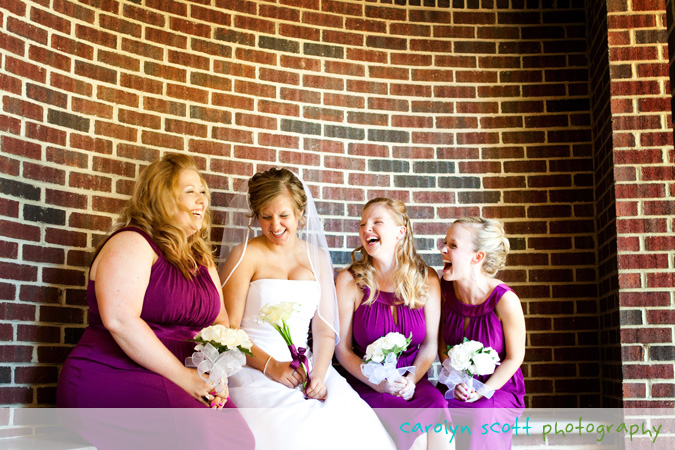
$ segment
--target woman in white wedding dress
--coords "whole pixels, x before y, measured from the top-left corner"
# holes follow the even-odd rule
[[[332,266],[325,238],[310,192],[299,178],[287,169],[272,169],[255,175],[249,180],[246,192],[235,197],[230,206],[220,255],[227,258],[220,271],[225,302],[231,326],[245,330],[253,342],[252,355],[247,357],[247,365],[229,380],[229,393],[254,434],[257,449],[313,449],[317,447],[342,450],[367,448],[394,449],[394,444],[372,409],[363,401],[331,364],[336,341],[339,337],[337,307]],[[259,319],[260,310],[267,305],[277,305],[283,302],[293,302],[295,310],[286,321],[296,351],[292,352],[278,331],[270,324]],[[249,239],[257,219],[262,234]],[[303,355],[308,356],[309,373],[305,372],[299,362],[304,362]],[[312,352],[307,349],[310,323],[312,328]]]

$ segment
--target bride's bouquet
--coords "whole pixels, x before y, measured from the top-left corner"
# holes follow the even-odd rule
[[[386,379],[393,381],[399,380],[408,371],[414,373],[415,366],[396,368],[398,358],[402,352],[406,350],[412,339],[412,332],[408,338],[397,332],[391,332],[386,335],[376,340],[367,346],[361,367],[362,374],[367,377],[370,382],[376,385]]]
[[[266,304],[259,312],[258,318],[261,322],[270,324],[280,333],[286,344],[289,348],[292,358],[290,367],[294,370],[302,369],[306,375],[306,381],[302,384],[305,391],[310,381],[309,363],[306,354],[308,348],[302,347],[297,347],[293,344],[289,328],[287,322],[291,315],[295,310],[296,303],[292,302],[282,302],[277,304]]]
[[[500,364],[500,359],[498,353],[490,347],[486,347],[478,341],[470,340],[465,337],[462,343],[452,346],[448,345],[448,358],[443,361],[442,366],[442,370],[437,380],[450,388],[445,395],[446,398],[453,398],[454,394],[454,388],[457,384],[464,383],[470,388],[472,388],[487,398],[491,398],[495,390],[487,386],[473,377],[475,376],[490,375],[494,373],[496,366]]]
[[[222,325],[212,325],[201,330],[191,341],[197,343],[192,356],[186,358],[185,365],[189,367],[196,367],[200,377],[205,381],[213,383],[214,391],[221,392],[227,384],[228,377],[233,375],[240,371],[246,360],[245,354],[251,355],[251,348],[252,344],[246,332],[240,329],[229,328]]]

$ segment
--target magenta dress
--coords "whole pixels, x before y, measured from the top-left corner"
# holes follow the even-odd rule
[[[375,410],[385,427],[396,443],[398,449],[409,449],[420,433],[411,432],[414,424],[418,422],[428,424],[442,423],[446,420],[450,423],[446,402],[441,392],[432,385],[426,374],[417,382],[412,399],[407,401],[402,398],[385,393],[379,393],[349,374],[347,379],[358,394]],[[412,366],[421,345],[426,335],[426,322],[423,308],[411,309],[398,301],[394,293],[380,291],[371,305],[364,305],[370,290],[365,286],[362,302],[354,313],[353,322],[353,349],[356,355],[363,358],[368,345],[389,332],[398,332],[407,337],[412,333],[412,340],[407,349],[399,357],[397,367]],[[407,432],[400,430],[403,422],[409,422],[411,427],[403,427]],[[395,323],[391,308],[393,305],[396,310],[397,321]]]
[[[455,345],[461,343],[464,337],[481,342],[485,346],[491,347],[498,352],[501,361],[506,357],[504,334],[502,324],[495,311],[497,304],[505,293],[513,290],[504,283],[497,285],[484,303],[477,305],[465,304],[457,299],[452,282],[441,280],[441,289],[444,301],[441,322],[441,334],[446,345]],[[522,372],[520,367],[511,378],[489,399],[483,397],[474,403],[468,403],[451,398],[447,400],[449,408],[465,408],[463,415],[458,411],[453,410],[452,417],[459,424],[468,424],[473,429],[481,429],[482,424],[496,422],[514,424],[514,419],[520,415],[524,406],[525,386]],[[480,449],[485,448],[510,448],[512,436],[508,433],[488,433],[484,435],[474,434],[468,446],[458,446],[458,448]],[[488,381],[489,376],[476,377],[482,382]],[[464,330],[465,318],[469,318],[468,327]]]
[[[57,407],[64,408],[207,408],[180,387],[164,377],[141,366],[127,356],[104,326],[99,313],[95,290],[95,281],[89,280],[86,296],[89,308],[89,324],[76,347],[71,351],[62,368],[57,389]],[[152,267],[148,286],[144,297],[141,317],[150,327],[162,343],[182,362],[192,353],[195,344],[188,341],[202,328],[213,324],[220,310],[221,304],[218,289],[214,284],[206,267],[200,266],[198,273],[192,280],[187,280],[180,271],[163,257],[161,251],[148,235],[136,228],[128,227],[117,231],[135,231],[143,236],[159,257]],[[242,433],[244,445],[249,440],[251,444],[244,448],[252,448],[252,435],[237,412],[234,416],[241,419],[241,425],[248,433]],[[236,408],[231,402],[227,402],[225,407]]]

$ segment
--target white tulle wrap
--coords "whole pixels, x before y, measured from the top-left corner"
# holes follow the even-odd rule
[[[227,386],[228,378],[229,377],[239,372],[246,363],[246,358],[243,352],[238,349],[234,349],[219,353],[217,349],[208,342],[198,351],[194,352],[191,357],[186,358],[185,365],[188,367],[196,367],[199,375],[204,381],[213,383],[215,392],[221,392]]]
[[[442,364],[442,369],[438,377],[438,382],[447,386],[448,390],[445,394],[446,399],[454,398],[454,389],[457,384],[465,383],[470,388],[474,389],[488,399],[492,397],[495,391],[481,382],[480,381],[464,371],[454,369],[451,365],[451,358],[446,358]]]
[[[415,366],[411,366],[399,368],[396,367],[397,361],[397,356],[393,353],[389,353],[383,362],[370,361],[370,362],[361,364],[361,368],[362,374],[368,378],[369,382],[377,385],[386,379],[390,381],[399,381],[406,372],[410,372],[414,374],[415,370]]]

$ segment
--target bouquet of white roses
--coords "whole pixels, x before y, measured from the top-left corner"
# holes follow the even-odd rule
[[[396,332],[391,332],[386,335],[376,340],[367,346],[361,367],[362,374],[367,377],[371,383],[377,384],[386,379],[393,381],[400,379],[407,371],[414,372],[415,366],[396,368],[398,358],[401,353],[406,350],[412,339],[412,332],[408,338],[401,334]]]
[[[294,302],[282,302],[277,304],[266,304],[259,312],[258,318],[261,322],[270,324],[280,333],[291,353],[292,359],[290,367],[294,370],[302,369],[306,375],[306,381],[302,383],[305,390],[310,381],[309,362],[306,355],[307,349],[303,347],[296,347],[293,343],[287,321],[290,317],[292,313],[296,311]]]
[[[449,390],[445,394],[446,399],[454,396],[454,388],[457,384],[464,383],[470,388],[474,389],[487,398],[491,398],[495,391],[473,377],[494,374],[496,366],[500,364],[500,359],[498,353],[490,347],[486,347],[478,341],[470,340],[465,337],[462,343],[452,346],[448,346],[448,358],[443,361],[441,374],[439,374],[438,381],[448,386]]]
[[[212,382],[215,391],[222,391],[227,384],[228,377],[233,375],[240,371],[242,367],[246,362],[245,354],[251,355],[251,348],[252,344],[246,332],[240,329],[229,328],[222,325],[212,325],[201,330],[191,341],[197,343],[195,350],[191,357],[186,358],[185,363],[187,367],[196,367],[200,376],[204,381]]]

